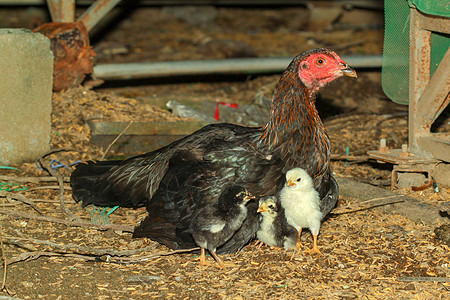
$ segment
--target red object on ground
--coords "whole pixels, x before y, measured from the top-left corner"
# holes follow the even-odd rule
[[[238,108],[238,104],[236,103],[230,103],[222,102],[218,102],[216,108],[215,115],[215,119],[218,121],[220,121],[219,112],[219,106],[222,105],[229,107],[236,108],[236,109]]]

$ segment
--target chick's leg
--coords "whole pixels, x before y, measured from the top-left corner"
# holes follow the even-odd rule
[[[298,238],[296,244],[296,246],[297,250],[294,250],[294,251],[291,257],[291,261],[293,259],[296,253],[298,254],[296,255],[300,254],[300,252],[302,247],[301,238],[302,228],[300,228],[298,234]]]
[[[315,233],[312,233],[313,237],[313,248],[309,250],[305,251],[309,253],[314,253],[319,255],[323,255],[322,254],[318,247],[317,243],[318,233],[314,234]]]
[[[258,240],[256,243],[257,249],[260,249],[264,244],[264,242]]]
[[[200,263],[201,264],[207,264],[206,261],[206,259],[205,248],[201,248]]]
[[[223,268],[225,267],[225,263],[222,261],[216,253],[215,251],[210,251],[211,254],[214,258],[218,264],[219,266],[219,268]]]
[[[300,228],[298,233],[298,237],[297,241],[296,246],[298,250],[297,254],[299,254],[302,247],[301,236],[302,232],[302,228]]]
[[[317,254],[322,255],[322,254],[319,249],[317,243],[317,241],[318,235],[316,234],[317,235],[313,235],[313,249],[310,251]]]

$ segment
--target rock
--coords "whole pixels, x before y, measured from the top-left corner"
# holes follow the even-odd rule
[[[450,246],[450,223],[446,223],[448,224],[444,224],[436,228],[435,229],[434,231],[437,237],[443,241],[445,243]]]
[[[0,29],[0,67],[2,71],[2,78],[0,82],[0,101],[2,106],[0,112],[0,126],[2,130],[0,134],[0,163],[6,165],[34,160],[49,151],[49,147],[51,128],[53,57],[48,39],[42,35],[23,29]]]
[[[187,118],[192,118],[209,123],[217,123],[217,120],[213,117],[205,114],[187,105],[185,105],[175,100],[171,100],[167,102],[166,106],[172,110],[172,113],[180,117]]]
[[[433,171],[432,175],[435,180],[437,181],[438,185],[447,186],[445,187],[450,187],[450,164],[446,163],[441,163],[437,165]]]
[[[361,202],[379,199],[370,203],[373,208],[374,209],[383,213],[396,214],[400,214],[417,223],[433,224],[437,221],[446,221],[449,219],[441,215],[437,206],[418,200],[418,199],[396,193],[390,190],[384,189],[343,177],[336,177],[340,191],[340,196],[356,199]]]
[[[397,183],[400,188],[409,188],[413,186],[421,186],[426,183],[426,178],[424,174],[420,173],[399,172],[398,175],[398,181]]]

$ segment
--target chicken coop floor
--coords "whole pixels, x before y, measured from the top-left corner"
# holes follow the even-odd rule
[[[67,180],[60,195],[58,182],[33,162],[11,166],[23,171],[1,169],[0,214],[2,259],[8,263],[1,268],[2,296],[13,296],[20,299],[199,299],[395,299],[448,299],[450,295],[450,249],[433,231],[445,221],[415,223],[405,215],[384,213],[371,207],[370,202],[361,210],[360,199],[341,196],[337,207],[322,225],[318,241],[323,256],[310,255],[303,251],[291,259],[292,252],[263,246],[260,250],[252,242],[237,254],[221,255],[227,266],[223,271],[213,266],[201,266],[195,253],[173,251],[147,239],[132,239],[130,229],[145,217],[145,209],[118,209],[109,215],[110,226],[91,223],[90,214],[72,200],[70,186]],[[382,54],[382,11],[351,10],[346,12],[331,30],[305,31],[307,11],[303,8],[266,9],[238,8],[211,8],[207,13],[192,9],[173,8],[140,8],[120,14],[115,10],[112,14],[124,18],[95,33],[94,45],[99,63],[194,59],[209,59],[243,56],[293,56],[309,48],[334,47],[341,54]],[[280,75],[216,77],[212,80],[185,78],[181,80],[169,79],[108,83],[94,88],[80,87],[53,95],[52,150],[62,150],[42,159],[42,165],[49,167],[53,158],[68,167],[55,169],[58,175],[69,177],[72,162],[123,155],[99,148],[91,143],[87,120],[98,119],[109,121],[175,121],[181,119],[165,109],[166,101],[176,100],[200,110],[206,101],[218,101],[250,105],[262,97],[269,97]],[[388,147],[399,148],[407,141],[407,107],[393,103],[383,94],[379,70],[360,70],[358,80],[344,78],[323,89],[317,101],[319,110],[332,141],[333,169],[336,177],[350,179],[389,189],[392,166],[367,160],[366,151],[377,149],[380,138],[386,138]],[[2,27],[32,27],[43,21],[45,16],[39,8],[1,8]],[[419,191],[398,188],[394,193],[411,197],[438,208],[450,199],[449,189],[441,186],[439,194],[429,187]],[[449,132],[449,126],[447,110],[435,130]],[[61,196],[67,209],[83,221],[72,220],[62,211]],[[302,237],[304,248],[312,247],[312,236],[306,231]],[[346,160],[339,157],[348,154],[355,160]]]

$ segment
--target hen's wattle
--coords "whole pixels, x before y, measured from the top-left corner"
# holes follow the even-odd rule
[[[315,107],[315,95],[319,88],[341,76],[356,76],[355,72],[335,53],[327,49],[316,49],[301,54],[294,58],[282,75],[273,95],[270,119],[264,127],[246,127],[225,123],[209,125],[161,149],[123,161],[103,162],[91,162],[80,164],[72,174],[71,181],[74,199],[82,202],[84,206],[91,204],[102,206],[120,205],[127,207],[147,206],[148,216],[135,228],[134,237],[148,237],[173,249],[196,247],[189,230],[193,216],[206,205],[214,204],[225,187],[231,184],[242,186],[254,195],[273,195],[283,187],[286,170],[301,166],[314,180],[314,186],[321,198],[321,211],[325,216],[334,206],[338,197],[338,187],[336,181],[331,177],[329,168],[330,144],[328,136]],[[258,225],[256,208],[249,211],[243,225],[225,244],[218,248],[218,253],[238,251],[255,235]]]

